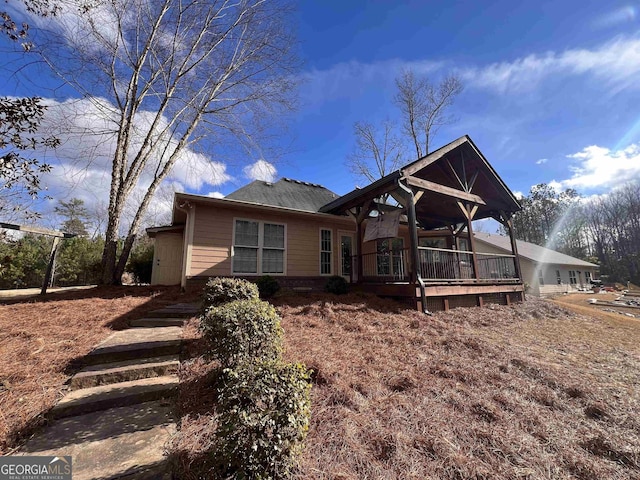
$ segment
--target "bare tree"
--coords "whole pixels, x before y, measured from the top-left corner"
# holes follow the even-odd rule
[[[419,158],[429,153],[430,142],[440,126],[450,123],[454,120],[452,116],[447,114],[447,110],[453,103],[455,98],[462,90],[462,84],[456,76],[447,76],[436,87],[423,78],[417,78],[413,71],[407,70],[396,78],[397,91],[394,97],[395,103],[400,110],[402,130]],[[346,164],[355,176],[371,182],[401,167],[406,160],[406,144],[396,132],[394,123],[387,120],[379,128],[368,122],[358,122],[353,126],[356,143],[353,152],[347,157]]]
[[[297,63],[291,29],[288,25],[291,9],[286,0],[114,0],[89,2],[65,2],[57,14],[65,20],[58,30],[43,32],[43,41],[34,43],[49,66],[103,112],[105,129],[101,135],[112,135],[114,147],[111,161],[111,178],[105,246],[102,258],[103,283],[119,283],[142,220],[156,191],[178,161],[197,143],[204,140],[217,147],[231,138],[253,147],[258,139],[257,135],[274,113],[292,106],[292,92],[295,86],[294,69]],[[126,231],[122,253],[117,256],[117,246],[127,202],[131,202],[132,193],[144,191]],[[64,39],[64,49],[55,39]]]
[[[385,121],[380,132],[370,123],[360,121],[354,125],[354,134],[356,138],[356,144],[354,150],[347,159],[347,166],[354,175],[367,181],[372,182],[401,167],[404,149],[401,140],[395,135],[393,124],[389,121]]]
[[[431,140],[441,126],[451,123],[455,119],[447,112],[455,99],[462,91],[463,87],[458,77],[451,75],[444,78],[438,85],[434,85],[424,78],[417,78],[413,70],[405,70],[396,80],[397,93],[394,98],[396,104],[402,113],[403,131],[412,142],[416,151],[417,158],[421,158],[430,152]]]

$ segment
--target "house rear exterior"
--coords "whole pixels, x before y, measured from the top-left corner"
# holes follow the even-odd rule
[[[285,178],[274,183],[255,181],[222,199],[179,193],[175,194],[172,225],[147,229],[156,242],[152,284],[179,284],[186,288],[200,286],[211,276],[232,276],[253,279],[265,275],[276,277],[282,286],[300,289],[322,289],[330,275],[341,275],[359,288],[382,295],[411,298],[419,310],[438,310],[458,306],[482,305],[487,302],[507,303],[522,299],[523,287],[514,238],[510,238],[511,250],[506,253],[483,253],[476,248],[471,221],[482,218],[495,218],[511,232],[511,216],[521,208],[514,196],[470,139],[465,136],[365,187],[339,196],[319,185]]]

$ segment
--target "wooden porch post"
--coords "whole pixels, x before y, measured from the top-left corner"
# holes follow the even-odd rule
[[[475,240],[473,232],[472,222],[475,212],[478,208],[472,208],[469,203],[463,205],[459,202],[458,202],[465,215],[467,219],[467,230],[469,235],[469,239],[472,255],[472,260],[474,272],[474,279],[480,279],[480,274],[478,266],[478,261],[476,251]]]
[[[418,242],[417,221],[416,217],[414,196],[407,194],[408,199],[407,206],[407,216],[410,236],[409,234],[411,257],[411,267],[409,271],[409,281],[413,284],[417,283],[419,263]]]
[[[362,219],[361,221],[358,214],[356,221],[356,267],[357,275],[356,284],[362,284],[363,274],[362,243],[363,239],[362,230]]]
[[[515,237],[513,226],[512,218],[510,216],[508,219],[504,213],[503,216],[505,221],[504,224],[507,228],[509,235],[511,244],[512,252],[515,257],[514,261],[515,267],[515,272],[517,277],[522,281],[520,260],[517,249],[517,243]]]

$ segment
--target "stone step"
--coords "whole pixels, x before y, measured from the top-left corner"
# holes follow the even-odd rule
[[[71,391],[50,411],[50,417],[56,419],[81,415],[88,413],[163,399],[173,396],[177,391],[178,377],[173,375],[148,378],[87,388]]]
[[[166,457],[163,454],[165,444],[176,431],[175,420],[168,401],[154,401],[131,406],[119,407],[55,421],[27,442],[17,455],[39,455],[72,456],[73,480],[117,479],[142,480],[162,479],[167,480],[171,478]]]
[[[132,320],[128,323],[131,327],[142,328],[165,327],[170,326],[183,326],[186,320],[183,318],[174,318],[169,317],[165,318],[143,318]]]
[[[93,387],[103,385],[154,377],[163,376],[175,373],[180,363],[178,354],[160,357],[140,358],[119,362],[115,362],[106,364],[92,365],[85,367],[72,377],[69,383],[70,390],[74,390]]]
[[[116,332],[100,344],[83,359],[82,365],[94,365],[125,361],[134,359],[147,358],[179,354],[181,349],[182,337],[182,328],[175,327],[133,328]]]
[[[182,304],[175,304],[160,308],[160,309],[149,312],[149,316],[159,318],[182,318],[187,319],[197,315],[200,310],[200,305],[194,304],[180,303]]]

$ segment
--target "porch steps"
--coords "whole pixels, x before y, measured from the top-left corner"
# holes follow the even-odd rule
[[[135,327],[113,333],[80,361],[82,368],[70,379],[67,393],[48,414],[49,424],[27,442],[17,455],[39,455],[72,456],[73,476],[74,480],[172,480],[170,466],[165,453],[165,445],[177,429],[172,409],[173,398],[178,392],[179,379],[176,374],[182,347],[182,327],[184,320],[194,315],[197,307],[180,305],[176,308],[166,307],[160,310],[166,314],[132,321]]]
[[[179,318],[188,319],[198,314],[199,310],[199,305],[192,303],[182,303],[178,304],[169,306],[150,312],[149,315],[154,318]]]
[[[82,363],[86,366],[119,362],[141,358],[158,357],[179,354],[181,349],[182,328],[173,326],[171,327],[139,328],[132,328],[116,332],[109,337],[85,357]]]
[[[143,318],[132,320],[128,323],[131,327],[142,328],[165,327],[169,326],[173,326],[182,327],[186,320],[183,318],[173,318],[169,317],[165,318]]]
[[[118,407],[57,420],[43,431],[28,441],[19,454],[24,455],[72,456],[73,480],[121,479],[136,480],[171,480],[167,459],[163,452],[165,444],[176,431],[175,419],[169,401],[159,400],[135,405]]]
[[[133,405],[170,397],[177,393],[178,377],[174,375],[147,378],[80,389],[69,392],[50,412],[50,417],[54,419],[76,416],[108,409]]]
[[[124,382],[147,378],[170,375],[175,373],[180,363],[178,355],[170,355],[166,356],[158,357],[139,358],[132,360],[95,365],[91,365],[84,368],[72,377],[69,384],[70,390],[75,390],[115,383]]]

